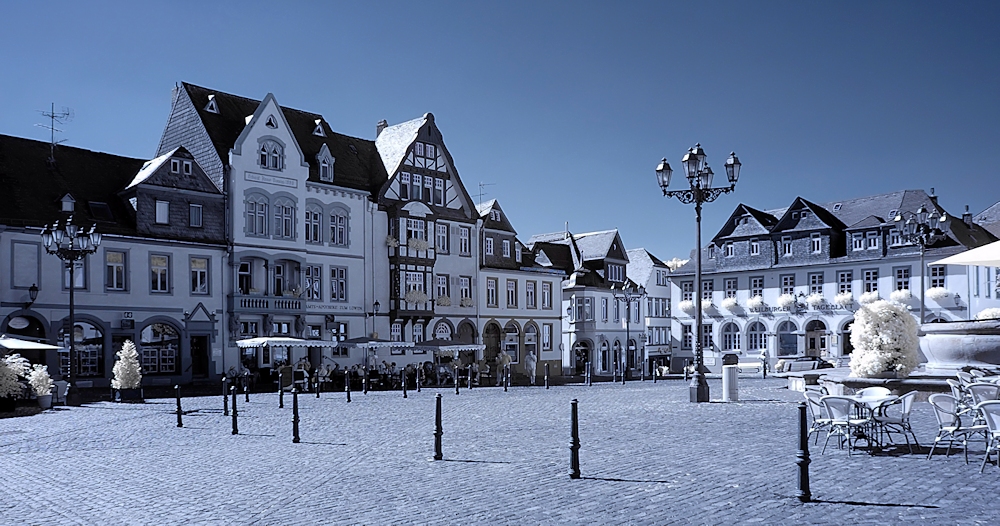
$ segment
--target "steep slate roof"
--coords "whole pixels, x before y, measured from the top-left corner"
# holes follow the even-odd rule
[[[0,195],[4,195],[4,206],[0,207],[0,224],[11,226],[43,226],[68,215],[61,211],[60,199],[68,193],[76,200],[74,213],[75,223],[82,225],[97,223],[99,231],[106,234],[135,234],[135,213],[128,204],[117,196],[117,192],[123,189],[148,160],[130,158],[67,146],[57,146],[54,157],[56,161],[54,166],[49,166],[50,143],[0,134]],[[93,215],[88,205],[90,201],[107,203],[116,221],[102,221]]]
[[[282,106],[281,110],[309,166],[309,182],[351,188],[376,194],[388,178],[373,141],[340,134],[333,131],[326,120],[319,114],[288,108]],[[182,83],[190,98],[223,163],[228,164],[229,152],[246,126],[246,117],[254,114],[261,101],[217,91],[187,83]],[[333,182],[320,181],[318,164],[316,157],[324,144],[335,159]],[[209,95],[214,95],[219,114],[205,110]],[[326,136],[322,137],[314,134],[318,119]]]
[[[386,127],[376,138],[375,143],[387,173],[394,174],[404,159],[411,144],[416,140],[418,132],[427,120],[429,113],[423,116],[409,121]]]
[[[1000,237],[1000,202],[997,203],[989,207],[976,215],[974,221],[980,225],[985,229],[994,235]]]
[[[659,259],[643,248],[629,250],[626,252],[630,262],[626,265],[626,275],[630,280],[639,285],[644,286],[648,283],[653,271],[655,267],[666,268],[665,264]]]
[[[516,235],[516,231],[503,211],[496,199],[475,205],[479,216],[483,221],[484,228],[488,228],[512,233]],[[500,222],[492,219],[490,212],[494,209],[500,211]]]
[[[125,188],[128,189],[140,184],[146,180],[162,166],[165,161],[174,155],[181,147],[177,147],[165,154],[148,161],[144,164],[139,172],[135,175],[133,179]]]

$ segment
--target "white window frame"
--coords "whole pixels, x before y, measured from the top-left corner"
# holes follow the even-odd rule
[[[128,252],[120,250],[105,250],[105,286],[106,290],[111,291],[122,292],[127,291],[127,274]],[[121,262],[112,262],[110,256],[113,254],[121,256]]]
[[[169,201],[155,200],[155,223],[158,224],[165,225],[169,224]]]
[[[349,301],[347,286],[348,280],[348,271],[347,267],[330,266],[330,280],[331,292],[330,301],[340,303]]]
[[[543,282],[541,290],[542,294],[542,309],[552,309],[552,284],[549,282]]]
[[[525,291],[526,297],[525,306],[530,309],[534,309],[537,308],[536,287],[537,286],[535,281],[526,281],[525,287]]]
[[[492,237],[485,237],[485,255],[490,256],[494,255],[494,249],[493,251],[494,245]]]
[[[507,308],[517,308],[518,304],[518,300],[517,281],[514,279],[506,279],[507,301]]]
[[[498,307],[498,278],[486,278],[486,296],[487,306],[492,307]]]
[[[508,258],[510,257],[510,241],[506,239],[502,240],[502,251],[503,257]]]
[[[194,204],[192,202],[189,206],[189,226],[195,228],[199,228],[203,227],[203,206],[199,204]]]
[[[169,294],[171,287],[170,270],[171,256],[168,254],[160,254],[154,253],[149,255],[150,281],[150,292],[157,294]],[[164,263],[160,265],[158,260],[154,262],[154,258],[163,258]]]
[[[467,227],[460,227],[459,232],[459,238],[460,244],[459,251],[461,255],[471,255],[471,246],[470,241],[471,233],[471,229]]]
[[[211,259],[203,256],[191,256],[189,259],[191,282],[191,287],[190,291],[192,295],[209,295],[211,290],[209,282]],[[196,262],[204,262],[204,267],[199,269],[196,265]]]

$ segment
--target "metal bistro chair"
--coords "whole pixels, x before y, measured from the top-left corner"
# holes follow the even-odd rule
[[[906,441],[909,452],[913,453],[912,445],[909,440],[910,435],[913,437],[913,443],[919,448],[919,443],[912,429],[909,418],[917,392],[912,391],[892,402],[884,405],[880,407],[880,411],[873,416],[881,432],[891,439],[891,433],[898,433],[903,435]],[[894,415],[890,410],[897,406],[900,410],[899,415]]]
[[[1000,399],[1000,385],[984,382],[976,382],[965,387],[971,394],[973,401],[976,406],[985,401]]]
[[[807,401],[807,406],[811,422],[807,437],[816,434],[814,444],[818,442],[818,432],[829,429],[831,421],[821,400],[824,395],[817,391],[805,391],[804,396]]]
[[[835,435],[839,437],[839,444],[841,448],[846,439],[848,446],[849,457],[853,446],[851,439],[855,432],[861,432],[869,423],[869,418],[855,418],[857,403],[852,397],[836,396],[824,396],[820,400],[830,419],[830,424],[823,450],[820,454],[824,454],[830,437]]]
[[[875,386],[877,387],[870,387],[859,390],[856,394],[856,396],[869,396],[873,397],[880,396],[888,396],[891,394],[891,390],[885,387]]]
[[[975,377],[971,374],[967,372],[961,371],[956,372],[956,376],[964,387],[975,382]]]
[[[960,440],[964,449],[966,465],[968,462],[968,438],[972,435],[979,433],[985,434],[987,430],[985,425],[963,426],[961,416],[959,402],[954,396],[942,393],[937,393],[930,396],[928,400],[934,410],[935,417],[938,423],[939,429],[927,458],[931,458],[939,442],[945,439],[949,440],[946,456],[950,455],[951,448],[956,441]]]
[[[982,415],[988,430],[988,434],[987,447],[981,467],[980,473],[983,472],[988,461],[991,451],[998,451],[998,459],[997,464],[1000,468],[1000,400],[989,400],[979,403],[976,407],[977,412]]]
[[[960,413],[963,414],[970,412],[974,404],[972,402],[971,393],[968,392],[963,384],[957,380],[953,379],[945,379],[951,390],[951,394],[958,402],[958,408]]]

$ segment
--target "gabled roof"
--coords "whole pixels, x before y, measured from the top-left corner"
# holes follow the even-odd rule
[[[885,220],[877,216],[871,215],[861,220],[854,224],[848,226],[847,229],[851,230],[869,228],[874,228],[879,227],[885,224]]]
[[[319,184],[326,184],[376,193],[385,182],[387,177],[373,141],[349,136],[334,132],[322,115],[281,106],[282,113],[309,166],[309,181]],[[247,124],[246,118],[257,111],[261,101],[217,91],[187,83],[182,83],[198,114],[223,164],[228,164],[229,151],[235,144]],[[324,144],[335,159],[333,182],[320,181],[317,157]],[[218,110],[217,114],[206,109],[210,94]],[[318,125],[322,127],[325,137],[313,134]]]
[[[582,261],[590,261],[604,259],[611,250],[612,245],[618,237],[618,230],[611,230],[578,234],[572,234],[568,236],[563,232],[533,235],[528,242],[528,247],[538,243],[572,244],[577,247]]]
[[[722,228],[713,239],[713,241],[723,238],[734,237],[732,238],[759,236],[768,234],[771,230],[778,222],[777,218],[765,212],[753,208],[741,203],[736,208]],[[740,223],[736,220],[748,214],[752,220],[744,224]]]
[[[515,230],[500,206],[497,200],[493,199],[484,203],[481,203],[476,206],[479,216],[483,221],[484,228],[488,228],[516,234]],[[491,211],[495,209],[500,212],[500,220],[498,221],[492,218]]]
[[[427,121],[430,114],[424,114],[424,116],[408,121],[387,127],[379,134],[375,141],[377,149],[387,173],[394,174],[404,159],[410,146],[417,138],[419,131]]]
[[[626,267],[626,274],[629,279],[639,285],[644,286],[648,284],[654,268],[667,268],[663,262],[643,248],[627,250],[629,262]]]
[[[145,181],[163,165],[170,157],[174,156],[180,147],[178,147],[161,156],[155,158],[146,162],[132,180],[125,188],[128,189],[138,185]]]
[[[69,193],[75,201],[75,222],[82,225],[96,222],[101,233],[128,234],[135,232],[134,211],[116,194],[123,189],[147,161],[87,150],[64,145],[56,146],[54,166],[48,162],[50,155],[50,143],[0,134],[0,195],[4,195],[4,204],[0,209],[0,225],[42,227],[68,215],[61,211],[61,198]],[[107,221],[92,212],[90,203],[106,203],[115,221]]]
[[[1000,237],[1000,202],[998,202],[976,215],[974,221],[994,235]]]
[[[785,211],[777,223],[772,227],[772,231],[812,231],[824,228],[831,228],[842,229],[846,226],[838,218],[825,208],[800,197],[796,197],[792,204]],[[815,225],[809,226],[801,221],[797,221],[792,216],[794,212],[808,210],[818,219],[821,225]]]
[[[192,154],[183,147],[178,147],[173,150],[146,163],[120,195],[127,198],[135,195],[134,189],[140,185],[157,186],[177,190],[189,190],[211,194],[222,195],[221,190],[214,184],[194,158]],[[191,173],[171,172],[166,165],[166,161],[171,158],[175,158],[190,161],[191,165]]]

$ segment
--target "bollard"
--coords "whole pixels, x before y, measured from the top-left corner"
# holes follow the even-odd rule
[[[320,397],[320,389],[321,383],[318,374],[315,374],[315,386],[316,398],[319,399]]]
[[[579,462],[579,453],[580,445],[578,425],[578,400],[574,398],[571,402],[571,429],[570,452],[570,471],[569,475],[571,479],[579,479],[581,476]]]
[[[418,367],[416,371],[416,390],[418,393],[421,392],[421,374],[422,368]]]
[[[442,447],[442,437],[443,433],[442,424],[442,397],[440,393],[435,395],[436,403],[435,428],[434,436],[435,438],[435,449],[434,460],[443,460]]]
[[[293,420],[292,418],[293,426],[293,443],[300,443],[299,430],[299,423],[298,400],[298,390],[295,388],[292,389],[293,401]]]
[[[279,376],[278,385],[279,383],[279,409],[284,407],[283,404],[283,396],[284,390]]]
[[[407,398],[407,381],[405,369],[400,372],[402,388],[403,396],[404,399]]]
[[[592,385],[591,368],[591,364],[588,360],[585,365],[585,384],[589,386],[590,385]]]
[[[367,367],[365,367],[362,381],[363,385],[363,394],[367,394],[369,386],[368,384],[369,382],[369,372]]]
[[[802,502],[811,502],[811,494],[809,486],[809,473],[808,468],[810,461],[808,446],[808,435],[807,408],[804,402],[798,403],[798,425],[799,429],[798,436],[799,446],[797,454],[798,478],[798,487],[797,498]]]
[[[455,383],[455,393],[456,395],[460,394],[459,389],[460,384],[459,379],[458,373],[459,369],[455,367],[454,373],[455,371],[454,385]]]
[[[240,434],[238,433],[237,402],[237,393],[235,385],[230,387],[232,398],[232,434],[235,435]]]
[[[177,427],[183,427],[182,418],[182,410],[181,403],[180,386],[175,384],[176,401],[177,409]]]
[[[643,382],[645,381],[645,367],[644,364],[641,368],[640,366],[640,381]]]
[[[345,386],[346,400],[349,404],[351,401],[350,375],[349,370],[345,370]]]
[[[688,367],[689,363],[687,359],[685,359],[684,364],[684,380],[687,381],[690,379]]]
[[[223,400],[224,416],[229,416],[228,403],[228,378],[223,376],[222,380],[223,392],[222,391]]]
[[[244,372],[244,376],[243,389],[245,397],[245,402],[250,402],[249,395],[249,372],[248,370]]]
[[[651,372],[652,377],[654,385],[656,382],[657,384],[657,373],[658,368],[657,366],[653,366]]]
[[[468,389],[472,390],[473,386],[473,369],[471,363],[468,369]]]
[[[504,377],[503,378],[503,382],[504,392],[508,392],[508,388],[510,384],[510,369],[509,365],[505,365],[503,373]]]
[[[545,372],[544,381],[545,389],[549,389],[549,382],[550,364],[546,363],[545,366]]]

